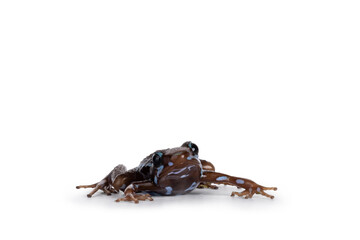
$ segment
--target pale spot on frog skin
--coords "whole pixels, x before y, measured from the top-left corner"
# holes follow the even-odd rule
[[[240,184],[244,184],[244,180],[240,179],[238,179],[237,178],[236,183]]]
[[[257,192],[260,192],[260,187],[257,187]]]
[[[198,156],[199,155],[194,155],[196,156],[189,156],[188,155],[187,160],[195,159],[199,161]]]
[[[212,170],[212,167],[207,165],[206,165],[202,167],[204,168],[202,169],[208,170]]]
[[[216,178],[217,181],[221,181],[228,180],[228,177],[224,176],[223,176]]]
[[[168,164],[169,166],[173,166],[173,162],[169,162]]]
[[[195,189],[195,187],[199,184],[197,182],[193,182],[190,187],[185,190],[186,191],[190,191],[194,189]]]
[[[164,194],[169,195],[171,194],[173,189],[171,188],[173,187],[168,186],[164,188],[167,190],[165,191],[167,192]]]
[[[154,183],[157,184],[157,176],[155,176],[154,179]]]
[[[186,170],[190,171],[194,166],[187,166],[189,167],[185,167],[177,171],[173,171],[167,174],[170,175],[176,175]]]
[[[157,168],[158,172],[157,170],[157,176],[159,177],[160,174],[164,167],[162,164],[161,166]]]

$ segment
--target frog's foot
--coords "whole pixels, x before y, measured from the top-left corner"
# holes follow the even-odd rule
[[[260,194],[266,197],[268,197],[272,199],[275,197],[271,195],[270,195],[265,192],[265,190],[272,190],[276,191],[278,189],[275,187],[264,187],[259,185],[254,188],[250,187],[249,189],[246,189],[240,193],[238,192],[232,192],[231,196],[235,196],[236,195],[240,197],[244,197],[245,199],[252,198],[254,194]]]
[[[218,189],[218,186],[214,185],[210,183],[200,183],[197,188],[202,189],[207,188],[214,189]]]
[[[119,198],[116,200],[115,200],[116,202],[125,201],[132,201],[137,204],[138,202],[139,204],[139,200],[142,201],[148,200],[153,201],[152,196],[151,198],[150,194],[142,194],[128,193],[130,194],[126,194],[125,197],[121,198]]]

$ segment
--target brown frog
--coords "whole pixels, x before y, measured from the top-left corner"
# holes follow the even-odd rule
[[[189,141],[181,145],[181,147],[172,148],[156,151],[142,160],[139,166],[127,171],[125,166],[120,164],[113,169],[104,179],[97,183],[90,185],[81,185],[76,187],[77,189],[84,188],[95,188],[86,196],[90,197],[100,189],[104,191],[108,196],[112,193],[118,193],[120,190],[124,192],[125,196],[116,200],[117,202],[122,201],[132,201],[137,203],[141,200],[153,200],[151,196],[156,194],[163,195],[173,195],[184,194],[190,192],[196,188],[208,188],[217,189],[217,186],[212,184],[222,184],[235,186],[239,188],[244,188],[245,190],[241,192],[232,192],[231,196],[238,196],[251,199],[254,194],[260,194],[272,199],[275,197],[264,192],[267,190],[277,190],[277,187],[266,187],[259,185],[248,179],[236,177],[221,173],[215,172],[215,168],[213,164],[207,161],[198,158],[199,149],[197,145]]]

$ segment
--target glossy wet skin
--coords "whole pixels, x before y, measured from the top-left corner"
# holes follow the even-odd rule
[[[199,185],[203,172],[202,165],[197,155],[198,149],[195,144],[189,143],[191,146],[183,146],[179,148],[168,149],[155,152],[153,159],[153,171],[151,177],[154,184],[160,188],[156,192],[165,195],[170,195],[183,194],[191,191]]]
[[[214,184],[220,184],[231,185],[240,188],[246,189],[241,192],[232,192],[231,196],[237,196],[251,199],[254,194],[260,194],[270,198],[274,198],[274,196],[267,194],[265,190],[277,190],[277,187],[265,187],[258,184],[249,179],[232,176],[222,173],[216,172],[213,164],[207,161],[198,158],[199,150],[198,146],[189,141],[184,143],[179,147],[160,150],[156,151],[143,159],[138,167],[128,170],[121,164],[115,167],[104,179],[97,183],[89,185],[80,185],[75,188],[95,188],[86,196],[90,197],[100,189],[109,195],[123,191],[125,196],[115,201],[131,201],[137,203],[141,200],[153,200],[150,195],[155,193],[162,195],[175,195],[188,193],[197,188],[207,188],[218,189]]]

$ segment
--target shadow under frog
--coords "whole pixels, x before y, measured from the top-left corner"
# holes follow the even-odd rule
[[[90,197],[100,189],[108,195],[119,192],[120,190],[124,192],[125,196],[116,200],[117,202],[124,201],[132,201],[137,203],[141,200],[148,200],[152,201],[151,195],[172,195],[185,194],[197,188],[208,188],[217,189],[216,184],[222,184],[234,186],[245,189],[241,192],[232,192],[231,196],[238,196],[251,199],[254,194],[259,194],[271,198],[275,197],[264,192],[267,190],[277,190],[277,187],[266,187],[259,185],[248,179],[236,177],[221,173],[215,171],[214,165],[208,161],[199,159],[198,156],[199,150],[197,145],[189,141],[183,144],[179,147],[161,150],[156,151],[142,160],[139,166],[129,170],[123,165],[118,165],[103,179],[99,182],[91,185],[81,185],[76,187],[77,189],[84,188],[95,188],[86,196]]]

